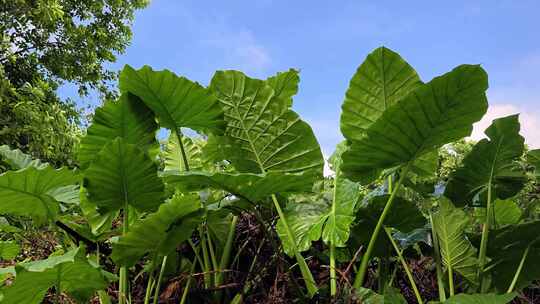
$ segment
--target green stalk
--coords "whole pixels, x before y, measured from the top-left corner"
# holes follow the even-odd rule
[[[167,261],[167,256],[164,256],[162,262],[158,278],[155,288],[153,304],[157,304],[158,302],[160,287],[163,276]]]
[[[200,244],[203,255],[203,265],[205,288],[210,288],[212,284],[212,279],[210,275],[211,269],[210,263],[211,264],[208,252],[206,238],[204,233],[202,230],[202,226],[203,225],[199,226]]]
[[[330,247],[330,282],[331,296],[333,297],[335,296],[337,291],[336,280],[336,273],[335,252],[335,247],[333,243],[334,242],[331,242]]]
[[[449,293],[450,297],[454,296],[455,294],[454,287],[453,270],[450,264],[448,264],[447,267],[448,276],[449,286]]]
[[[417,300],[419,304],[423,304],[423,301],[418,290],[418,289],[408,265],[402,255],[402,253],[400,249],[393,238],[389,230],[389,228],[384,227],[384,231],[385,231],[397,254],[398,254],[398,258],[403,266],[410,283],[413,290],[415,294]]]
[[[292,244],[292,248],[306,286],[309,296],[313,297],[318,290],[313,277],[305,260],[299,251],[296,245],[296,240],[289,225],[276,197],[273,193],[272,195],[272,199],[275,207],[282,222],[284,226],[288,237]]]
[[[374,230],[371,237],[366,251],[362,259],[361,263],[360,268],[356,276],[354,283],[354,288],[359,288],[363,285],[367,271],[369,261],[377,239],[380,231],[383,225],[385,219],[392,206],[395,197],[404,179],[408,172],[410,167],[410,162],[403,170],[399,179],[395,186],[393,187],[392,192],[381,214]]]
[[[58,265],[59,269],[57,273],[56,284],[56,290],[55,303],[59,304],[61,299],[61,278],[62,264]]]
[[[429,214],[429,218],[432,232],[432,239],[434,250],[435,259],[436,267],[437,280],[439,296],[439,301],[442,302],[446,301],[446,297],[443,280],[443,274],[441,261],[440,250],[438,241],[438,237],[435,231],[433,223],[432,214],[430,210]]]
[[[154,286],[154,279],[153,272],[151,273],[149,273],[149,278],[147,284],[145,295],[144,304],[149,304],[151,293],[152,295],[152,290]]]
[[[514,289],[521,272],[524,265],[524,263],[528,255],[528,254],[530,247],[529,245],[525,250],[523,254],[515,274],[511,283],[507,291],[507,293],[509,293],[513,292]]]
[[[189,243],[195,255],[196,259],[197,260],[201,267],[201,269],[204,269],[204,263],[198,251],[198,250],[195,245],[190,238],[189,240],[188,238],[188,243]]]
[[[481,282],[481,293],[486,292],[488,282],[484,278],[484,269],[486,262],[486,257],[488,240],[491,221],[492,205],[491,198],[492,200],[491,177],[488,183],[487,201],[485,222],[483,226],[479,255],[479,267],[478,274],[479,282]]]
[[[230,256],[235,235],[237,220],[238,222],[238,216],[233,216],[230,224],[226,242],[224,248],[223,252],[217,272],[218,276],[216,277],[216,281],[215,285],[218,286],[223,282],[224,274],[222,271],[228,267]]]
[[[180,304],[185,304],[186,302],[187,296],[191,285],[192,279],[192,274],[193,274],[195,270],[196,262],[197,258],[194,258],[190,271],[190,274],[187,280],[186,285],[183,292],[181,299]],[[198,253],[195,254],[198,255]]]
[[[120,269],[119,295],[119,304],[125,304],[127,300],[128,288],[128,282],[127,267],[123,265]],[[124,205],[123,227],[123,231],[122,235],[124,236],[128,233],[129,229],[129,206],[126,198]]]
[[[211,238],[211,236],[207,227],[204,227],[206,232],[206,238],[208,245],[209,252],[213,270],[214,270],[214,287],[217,287],[216,282],[219,270],[219,266],[218,265],[216,256]]]

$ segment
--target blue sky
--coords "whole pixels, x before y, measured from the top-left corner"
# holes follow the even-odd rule
[[[147,64],[156,69],[166,68],[204,84],[208,83],[216,69],[240,69],[252,77],[265,78],[279,71],[293,67],[301,70],[300,90],[294,101],[294,109],[312,125],[325,154],[329,155],[340,140],[339,123],[340,107],[349,81],[357,67],[372,49],[384,45],[398,52],[416,69],[424,82],[463,63],[480,63],[489,72],[490,86],[488,93],[491,107],[485,119],[476,126],[473,137],[478,138],[493,118],[521,111],[522,133],[531,147],[540,147],[540,16],[540,1],[401,1],[235,1],[193,1],[153,0],[146,9],[137,12],[133,28],[133,40],[125,53],[111,67],[119,70],[125,63],[137,67]],[[62,94],[73,95],[72,91],[63,89]]]

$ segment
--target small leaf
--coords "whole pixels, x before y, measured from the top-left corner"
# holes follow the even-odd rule
[[[476,250],[466,237],[465,231],[469,224],[469,218],[464,211],[455,207],[446,199],[442,198],[440,201],[440,210],[433,215],[433,221],[434,229],[437,234],[440,245],[440,249],[443,263],[446,267],[450,267],[464,277],[470,282],[474,284],[476,281],[478,262],[476,256]]]
[[[57,281],[60,280],[61,289],[80,301],[85,302],[93,295],[95,291],[106,288],[107,285],[100,270],[90,265],[82,249],[76,248],[60,256],[52,256],[44,260],[19,264],[15,267],[16,271],[16,277],[15,282],[10,286],[1,288],[4,297],[1,303],[14,304],[37,304],[41,303],[48,289],[56,285]]]
[[[153,254],[166,255],[171,251],[175,249],[177,245],[189,238],[194,230],[202,221],[201,205],[198,197],[194,195],[186,196],[175,195],[169,200],[161,205],[157,211],[136,222],[130,227],[130,231],[125,235],[120,237],[117,242],[113,244],[112,258],[117,264],[127,266],[132,266],[147,253]]]

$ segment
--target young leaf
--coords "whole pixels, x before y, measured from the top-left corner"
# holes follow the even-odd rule
[[[40,222],[47,219],[53,220],[59,210],[59,204],[49,193],[59,187],[75,184],[79,181],[79,177],[74,171],[67,168],[55,169],[49,166],[40,169],[30,166],[25,169],[17,171],[9,171],[0,175],[0,197],[2,197],[2,204],[0,204],[0,214],[8,214],[20,216],[29,216]]]
[[[447,143],[454,141],[470,134],[472,130],[472,124],[480,119],[487,110],[487,101],[485,93],[487,86],[487,76],[485,72],[480,66],[468,65],[461,65],[450,72],[435,78],[428,83],[419,86],[402,100],[392,105],[372,124],[366,129],[365,134],[360,140],[352,141],[348,149],[343,155],[342,172],[353,180],[360,180],[364,182],[370,182],[376,178],[380,170],[404,164],[413,161],[426,153],[434,150]]]
[[[293,101],[292,97],[298,92],[298,84],[300,80],[299,75],[299,71],[292,69],[287,70],[289,71],[282,72],[278,72],[275,76],[269,77],[266,81],[268,85],[274,89],[275,95],[274,93],[275,98],[283,99],[289,108],[293,105]]]
[[[415,70],[404,60],[396,53],[389,49],[381,46],[372,52],[359,67],[351,80],[342,106],[341,123],[341,131],[347,140],[360,140],[369,126],[379,118],[385,110],[402,99],[410,92],[420,85],[421,82]]]
[[[491,186],[496,198],[505,199],[513,196],[523,187],[525,180],[525,172],[517,162],[523,153],[524,138],[518,134],[520,127],[517,114],[503,118],[495,119],[485,132],[489,139],[483,139],[475,145],[470,153],[464,158],[462,166],[452,174],[445,190],[445,196],[449,197],[458,207],[473,203],[476,195],[487,192],[487,187]],[[486,204],[482,199],[480,204]]]
[[[441,197],[440,204],[440,210],[433,215],[433,227],[440,243],[440,247],[443,264],[448,268],[446,270],[458,272],[470,282],[476,284],[478,262],[476,255],[476,250],[465,235],[465,230],[469,224],[469,218],[465,212],[455,207],[447,200]]]
[[[241,172],[260,173],[272,172],[291,173],[304,173],[315,178],[322,177],[323,160],[319,145],[309,125],[301,120],[296,113],[289,109],[285,101],[275,97],[275,92],[266,82],[248,77],[238,71],[217,71],[211,82],[211,88],[223,106],[227,123],[225,134],[234,144],[234,150],[226,154],[235,167]]]
[[[88,194],[88,199],[94,204],[103,212],[117,210],[123,208],[126,203],[142,211],[155,210],[159,206],[164,187],[161,180],[157,177],[157,168],[155,164],[148,156],[134,145],[128,144],[121,138],[117,138],[102,148],[83,176]]]
[[[78,153],[81,168],[86,168],[106,144],[118,137],[122,138],[125,143],[137,145],[142,151],[154,150],[157,151],[158,145],[155,136],[157,129],[157,125],[153,114],[137,96],[129,93],[125,93],[120,96],[119,101],[106,101],[104,105],[96,109],[91,125],[87,130],[87,134],[82,138],[80,147]]]
[[[505,304],[509,303],[516,297],[516,293],[500,294],[502,295],[492,294],[466,294],[462,293],[464,294],[459,294],[451,297],[444,302],[444,304]]]
[[[80,248],[76,248],[60,256],[52,256],[44,260],[39,261],[22,263],[16,266],[16,277],[15,282],[10,286],[1,288],[4,297],[1,303],[14,304],[37,304],[41,303],[48,289],[54,286],[59,282],[62,290],[81,302],[85,302],[93,295],[96,290],[104,289],[107,285],[100,270],[91,266],[85,256],[84,251]]]
[[[138,70],[126,65],[120,75],[119,80],[119,84],[120,90],[124,92],[128,91],[142,99],[147,106],[155,113],[158,118],[160,125],[173,131],[177,131],[182,127],[186,127],[203,132],[212,132],[221,133],[225,124],[223,120],[223,112],[216,98],[211,94],[209,90],[196,83],[191,81],[184,77],[179,77],[169,70],[154,71],[149,66],[145,66]]]
[[[12,170],[17,170],[26,168],[31,166],[40,169],[45,167],[48,163],[42,163],[39,159],[33,160],[31,156],[22,152],[21,150],[17,149],[11,150],[9,146],[3,144],[0,148],[0,159],[6,162],[10,166]]]
[[[148,253],[155,255],[166,255],[176,248],[177,245],[190,237],[194,230],[202,221],[201,206],[198,197],[194,195],[186,196],[175,195],[175,196],[160,206],[157,212],[150,214],[146,217],[134,223],[127,234],[121,237],[113,245],[112,259],[119,265],[128,266],[132,266],[142,257]]]
[[[289,174],[285,175],[272,172],[264,174],[242,173],[224,173],[220,172],[212,173],[189,171],[191,172],[178,172],[175,174],[168,172],[164,177],[165,181],[169,184],[176,186],[179,190],[188,192],[201,190],[208,187],[217,189],[221,189],[252,202],[258,202],[272,194],[294,192],[306,192],[311,190],[312,183],[302,175],[298,174]]]

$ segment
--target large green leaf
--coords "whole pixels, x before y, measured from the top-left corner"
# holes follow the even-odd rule
[[[496,290],[500,292],[505,292],[508,288],[524,255],[526,249],[529,247],[521,272],[516,283],[516,289],[521,289],[527,287],[532,282],[540,278],[540,237],[538,233],[540,230],[540,221],[535,221],[513,225],[509,225],[502,228],[491,231],[490,236],[487,253],[491,261],[486,268],[491,269],[492,281]]]
[[[264,81],[250,78],[238,71],[217,71],[211,82],[211,87],[223,106],[227,125],[225,134],[233,144],[232,149],[228,148],[227,157],[240,172],[261,173],[271,172],[292,173],[304,173],[309,176],[322,177],[323,160],[319,145],[309,125],[301,120],[297,114],[289,109],[285,101],[279,98],[275,98],[275,93],[271,86]]]
[[[478,263],[476,256],[476,250],[467,238],[465,233],[470,221],[466,213],[462,210],[455,207],[447,200],[441,197],[440,202],[440,210],[433,215],[433,221],[434,229],[437,234],[443,263],[447,268],[449,267],[455,272],[459,273],[471,283],[475,283],[476,279]]]
[[[527,162],[535,167],[535,174],[537,178],[540,178],[540,149],[535,149],[537,150],[532,150],[528,152],[527,157]]]
[[[113,221],[118,215],[118,210],[112,211],[107,211],[103,213],[99,213],[97,206],[88,200],[86,188],[81,187],[79,195],[80,195],[80,206],[82,213],[88,224],[92,233],[97,236],[111,229]]]
[[[300,80],[297,69],[290,69],[284,72],[279,72],[274,76],[268,78],[266,82],[270,86],[274,89],[275,97],[284,100],[289,107],[293,106],[292,105],[293,101],[292,97],[298,92],[298,84]]]
[[[90,265],[84,254],[84,250],[76,248],[60,256],[52,256],[44,260],[19,264],[15,267],[16,271],[16,278],[14,283],[10,286],[1,288],[4,297],[1,303],[6,304],[37,304],[41,303],[48,289],[56,285],[59,280],[62,291],[66,292],[82,303],[87,303],[86,301],[93,295],[96,290],[104,289],[107,285],[100,270]]]
[[[483,139],[475,145],[470,153],[463,159],[462,166],[451,175],[445,190],[445,196],[449,197],[458,207],[467,204],[472,204],[477,196],[487,191],[488,186],[492,187],[494,197],[504,199],[514,196],[523,186],[525,181],[525,173],[517,161],[523,154],[524,138],[518,134],[520,127],[517,114],[503,118],[495,119],[485,132],[489,139]],[[483,200],[479,203],[485,204]]]
[[[485,93],[487,86],[487,76],[485,72],[480,66],[470,65],[461,65],[450,72],[435,78],[427,84],[422,84],[400,101],[390,106],[378,119],[366,129],[365,134],[360,140],[352,140],[348,149],[343,155],[342,171],[353,180],[360,180],[364,182],[370,182],[377,178],[379,170],[409,163],[426,153],[434,150],[447,143],[454,141],[470,134],[472,130],[472,124],[480,119],[487,110],[487,101]]]
[[[176,248],[177,245],[190,237],[193,231],[203,221],[200,202],[198,197],[194,195],[182,196],[176,195],[169,200],[161,205],[157,211],[134,223],[127,234],[121,237],[113,245],[112,259],[119,265],[131,266],[135,264],[140,258],[149,253],[153,255],[166,255]]]
[[[410,92],[416,88],[421,82],[419,77],[414,69],[396,53],[385,47],[380,47],[372,52],[359,67],[351,80],[342,106],[341,123],[341,131],[347,140],[360,140],[369,126],[373,124],[382,114],[385,110],[405,97]]]
[[[154,71],[149,66],[145,66],[138,70],[126,65],[120,75],[119,82],[119,87],[123,92],[128,91],[142,99],[147,106],[155,113],[162,127],[175,131],[179,130],[182,127],[187,127],[199,131],[211,131],[220,133],[225,124],[223,120],[223,112],[216,98],[211,94],[209,90],[196,83],[191,81],[184,77],[179,77],[169,70]]]
[[[500,294],[502,295],[492,294],[466,294],[462,293],[451,297],[444,302],[444,304],[506,304],[512,301],[516,297],[516,293]]]
[[[355,250],[362,245],[366,247],[370,240],[373,231],[390,195],[376,196],[362,204],[356,212],[356,221],[351,230],[351,238],[350,242],[351,246]],[[394,203],[388,213],[384,223],[385,227],[393,228],[398,231],[404,233],[408,233],[425,225],[426,219],[417,207],[414,202],[395,196]],[[385,234],[380,234],[377,239],[372,254],[374,256],[386,256],[391,249],[391,245]]]
[[[43,163],[39,160],[33,160],[31,156],[22,152],[21,150],[17,149],[12,150],[9,146],[3,144],[0,148],[0,159],[6,162],[11,168],[13,170],[23,169],[31,166],[38,168],[44,168],[48,164]]]
[[[153,114],[138,97],[129,93],[123,93],[118,101],[106,101],[104,105],[96,109],[91,125],[87,130],[87,134],[82,138],[80,147],[78,153],[78,157],[81,167],[87,167],[106,144],[118,137],[122,138],[125,143],[134,144],[144,151],[151,150],[157,150],[158,146],[155,137],[157,129],[157,125]]]
[[[29,216],[41,222],[47,219],[51,220],[55,217],[59,210],[59,204],[49,193],[59,187],[75,184],[79,181],[79,177],[76,172],[67,168],[55,169],[49,166],[40,169],[32,166],[18,171],[9,171],[0,175],[0,196],[3,200],[0,204],[0,214],[10,214],[20,216]]]
[[[84,176],[85,186],[87,190],[89,200],[99,208],[103,212],[124,208],[126,203],[142,211],[157,209],[161,201],[163,194],[163,186],[162,182],[157,175],[157,166],[148,156],[134,145],[125,143],[122,138],[116,138],[102,149],[85,172]]]
[[[310,181],[300,174],[289,174],[285,175],[271,172],[264,174],[242,173],[225,173],[221,172],[211,173],[191,171],[189,172],[176,172],[176,175],[169,171],[165,176],[165,181],[169,184],[176,186],[183,191],[196,191],[201,190],[207,187],[224,190],[252,202],[258,202],[272,194],[294,192],[310,191],[312,185]]]
[[[356,294],[360,303],[367,304],[406,304],[407,302],[399,290],[391,286],[384,287],[384,294],[382,295],[377,293],[370,289],[361,287],[354,290]]]
[[[498,227],[506,225],[516,224],[520,221],[523,214],[522,210],[516,202],[508,200],[495,200],[493,207],[493,214],[494,212],[493,222],[495,227]]]

